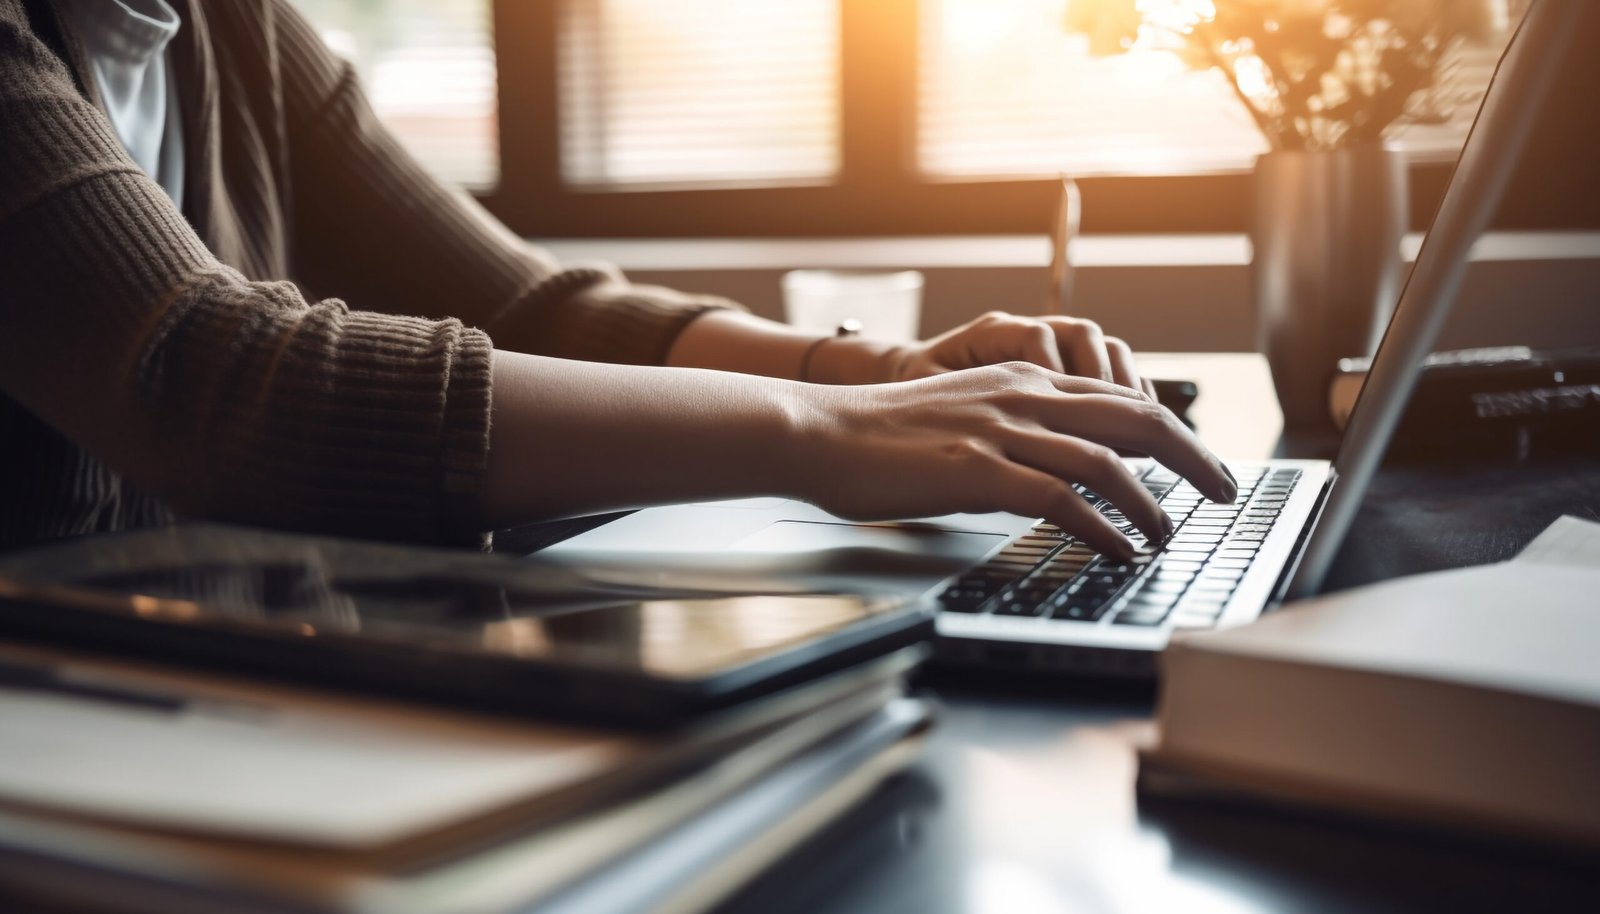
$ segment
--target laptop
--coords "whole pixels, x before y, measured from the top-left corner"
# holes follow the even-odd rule
[[[963,665],[1125,677],[1153,676],[1156,656],[1175,632],[1244,624],[1287,600],[1318,592],[1406,405],[1423,359],[1430,352],[1462,284],[1470,249],[1497,209],[1540,109],[1585,23],[1585,2],[1542,0],[1533,4],[1503,57],[1373,364],[1335,460],[1227,461],[1241,487],[1234,505],[1207,503],[1191,484],[1149,460],[1129,464],[1177,525],[1172,537],[1129,562],[1104,556],[1036,519],[1003,514],[948,516],[896,523],[858,523],[839,519],[805,503],[773,497],[643,509],[545,549],[543,556],[654,569],[649,579],[664,585],[713,582],[726,573],[748,588],[759,580],[820,590],[894,587],[920,593],[937,607],[935,657]],[[1079,491],[1139,545],[1144,542],[1118,510],[1092,491]]]

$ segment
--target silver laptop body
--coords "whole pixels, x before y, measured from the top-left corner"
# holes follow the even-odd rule
[[[1148,460],[1129,463],[1179,526],[1166,548],[1126,566],[1096,555],[1038,520],[1005,514],[960,515],[867,525],[839,519],[803,502],[767,497],[644,509],[548,548],[541,555],[615,569],[620,579],[666,587],[893,590],[929,598],[939,607],[937,657],[965,665],[1133,677],[1153,675],[1155,656],[1177,630],[1246,624],[1284,599],[1318,592],[1408,400],[1423,358],[1430,352],[1462,283],[1470,250],[1498,206],[1542,100],[1559,71],[1581,14],[1582,0],[1540,0],[1532,5],[1496,73],[1377,356],[1335,461],[1227,461],[1241,484],[1241,497],[1231,509],[1207,504],[1185,483]],[[1117,523],[1115,508],[1101,507]]]

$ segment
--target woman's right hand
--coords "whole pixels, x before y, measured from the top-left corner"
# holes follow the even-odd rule
[[[838,516],[859,521],[1000,510],[1044,519],[1107,555],[1129,558],[1134,552],[1133,544],[1071,486],[1080,483],[1110,500],[1152,543],[1166,539],[1172,524],[1148,491],[1126,467],[1115,448],[1146,453],[1190,481],[1212,501],[1233,502],[1238,487],[1223,464],[1167,410],[1141,392],[1104,382],[1061,374],[1028,363],[1016,362],[952,372],[909,382],[849,387],[807,386],[815,408],[803,423],[793,488],[807,500]]]

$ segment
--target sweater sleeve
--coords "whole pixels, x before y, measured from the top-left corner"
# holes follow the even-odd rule
[[[487,456],[491,343],[485,334],[453,321],[354,311],[338,300],[309,301],[290,283],[249,281],[214,258],[160,188],[128,158],[104,117],[82,97],[62,60],[38,39],[19,0],[0,2],[0,389],[110,467],[184,513],[239,522],[384,538],[476,540],[476,491]]]
[[[284,0],[275,0],[272,17],[289,129],[295,271],[314,288],[329,290],[360,306],[426,316],[448,314],[489,332],[499,347],[550,356],[632,364],[662,364],[678,331],[706,310],[739,306],[725,299],[631,284],[612,268],[562,268],[548,254],[519,239],[464,194],[447,190],[411,157],[374,115],[350,66],[329,52],[311,26]]]

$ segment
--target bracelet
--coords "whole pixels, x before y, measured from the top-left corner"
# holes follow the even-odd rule
[[[815,353],[823,345],[831,340],[859,335],[862,327],[861,322],[853,317],[840,322],[834,334],[830,336],[820,337],[807,346],[801,357],[798,373],[798,379],[802,382],[809,382],[809,376],[810,364]]]

